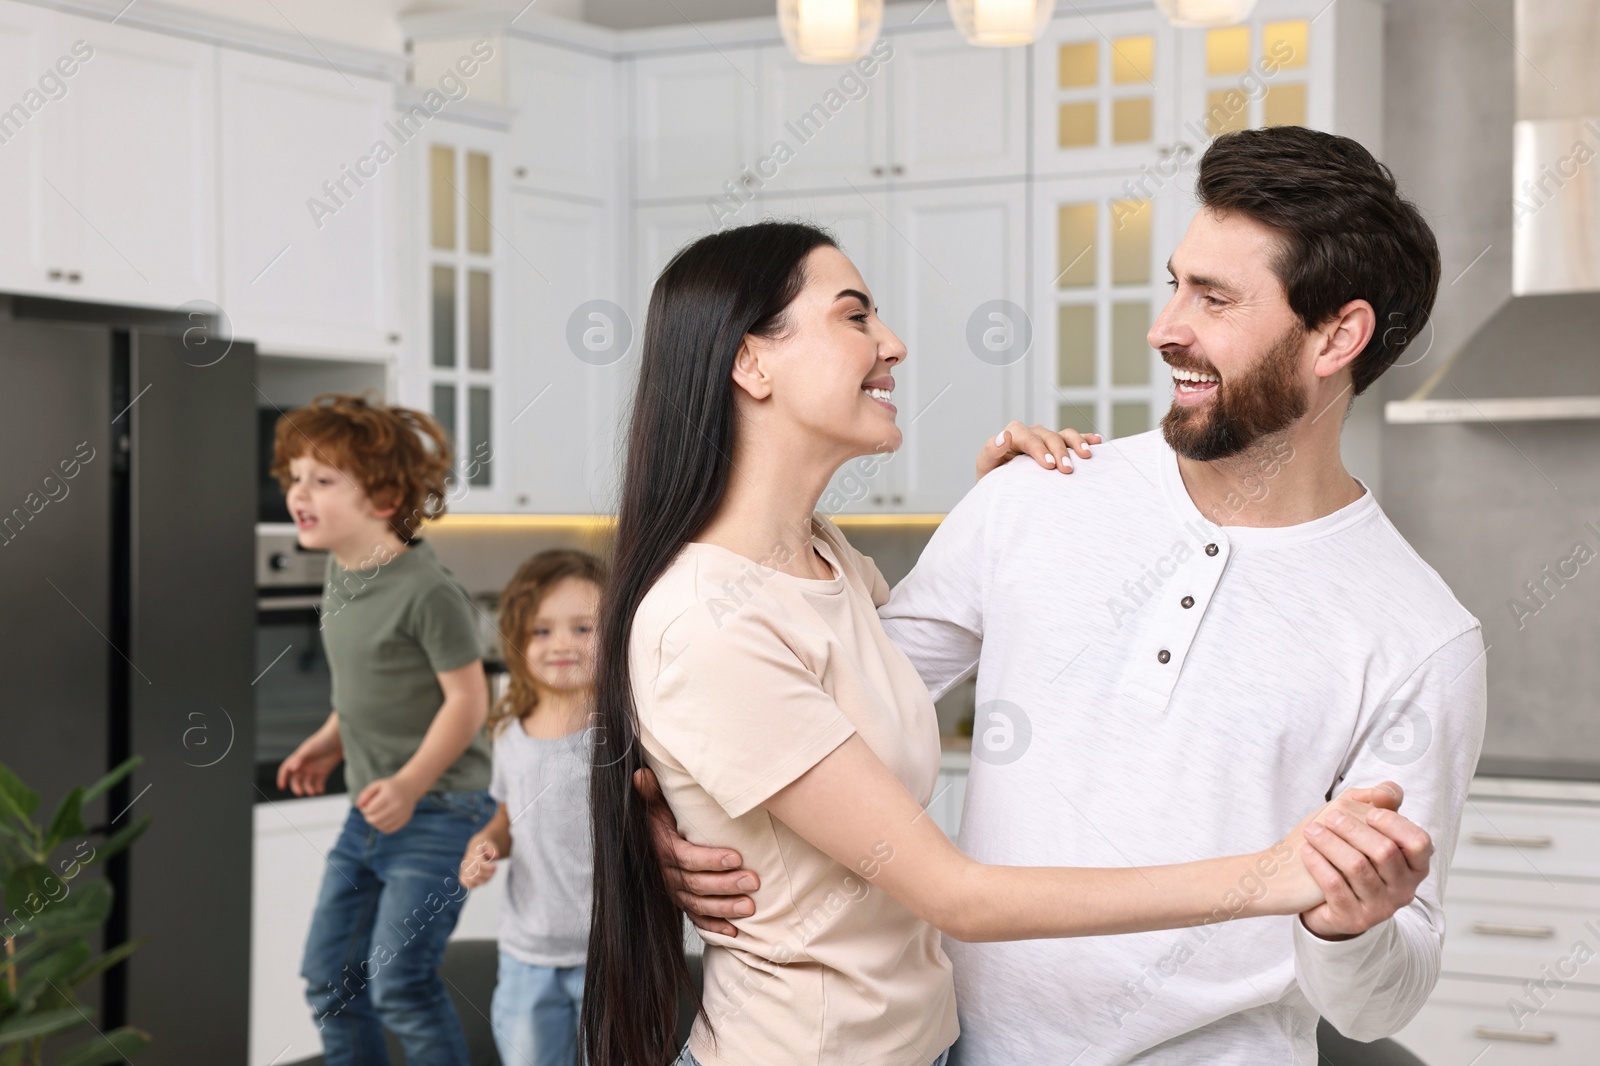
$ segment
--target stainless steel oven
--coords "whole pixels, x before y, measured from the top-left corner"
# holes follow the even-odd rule
[[[256,733],[256,800],[293,798],[276,787],[277,767],[301,742],[324,723],[331,711],[331,676],[320,635],[320,614],[328,553],[300,548],[293,525],[263,522],[257,526],[256,551],[257,622],[255,647]],[[345,792],[342,765],[328,778],[327,793]]]

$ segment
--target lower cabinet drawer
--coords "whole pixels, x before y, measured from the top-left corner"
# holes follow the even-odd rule
[[[1600,1059],[1600,992],[1563,987],[1537,998],[1529,995],[1523,984],[1442,977],[1431,999],[1415,1019],[1395,1039],[1431,1066],[1497,1066],[1594,1066]],[[1514,1011],[1511,1004],[1520,1004],[1520,1011]]]
[[[1547,979],[1600,986],[1600,884],[1517,879],[1451,871],[1445,891],[1446,934],[1443,971],[1517,980]]]
[[[1465,808],[1452,868],[1546,878],[1579,877],[1600,879],[1600,807],[1575,804],[1547,804],[1480,798],[1470,800]]]

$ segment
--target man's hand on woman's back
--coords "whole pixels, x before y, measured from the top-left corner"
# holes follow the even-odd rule
[[[645,801],[652,826],[654,847],[667,889],[696,926],[707,931],[735,937],[739,931],[727,919],[751,916],[755,910],[753,900],[746,894],[759,888],[759,877],[752,871],[740,869],[741,856],[732,849],[694,845],[681,835],[674,816],[663,796],[653,771],[641,768],[633,776],[634,788]]]

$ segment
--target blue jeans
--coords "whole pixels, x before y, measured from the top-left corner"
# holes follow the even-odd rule
[[[502,950],[499,954],[498,974],[491,1011],[495,1039],[502,1066],[577,1066],[577,1029],[581,1010],[585,973],[584,965],[556,968],[524,964]]]
[[[687,1044],[683,1048],[679,1056],[672,1066],[702,1066],[692,1054]],[[949,1049],[945,1049],[929,1066],[946,1066],[949,1058]]]
[[[470,837],[489,822],[497,806],[486,790],[430,792],[418,800],[411,819],[394,834],[374,830],[353,806],[328,860],[301,967],[308,1001],[321,1034],[326,1066],[388,1066],[384,1026],[399,1038],[409,1066],[468,1066],[465,1038],[444,984],[436,972],[469,891],[458,880],[458,870]]]

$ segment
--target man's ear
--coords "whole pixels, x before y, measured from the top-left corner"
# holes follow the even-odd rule
[[[1376,325],[1376,314],[1371,304],[1362,298],[1344,304],[1320,332],[1325,338],[1324,344],[1313,365],[1313,371],[1318,377],[1327,378],[1346,368],[1364,349],[1373,336]]]
[[[746,336],[741,345],[734,362],[732,376],[734,383],[754,399],[765,399],[772,393],[772,379],[763,361],[763,349],[758,345],[752,345],[750,337]]]

